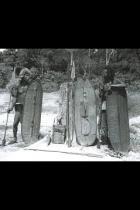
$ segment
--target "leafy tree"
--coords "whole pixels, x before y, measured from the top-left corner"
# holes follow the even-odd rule
[[[14,71],[15,65],[16,67],[18,57],[17,54],[17,49],[6,49],[3,53],[3,59],[4,63],[8,66],[11,66],[13,69]]]
[[[17,66],[26,67],[30,69],[33,66],[38,68],[41,74],[45,74],[49,71],[57,73],[63,73],[63,75],[70,75],[70,54],[69,49],[55,49],[51,48],[43,49],[32,49],[6,49],[4,52],[0,53],[0,63],[4,63],[7,67],[11,67],[13,69]],[[74,58],[76,70],[76,75],[82,75],[86,72],[90,79],[91,78],[97,76],[97,77],[101,75],[103,70],[106,65],[106,49],[98,49],[92,48],[94,49],[74,49]],[[116,49],[115,55],[111,57],[109,65],[114,71],[125,76],[126,74],[135,75],[136,79],[140,77],[140,49]],[[2,73],[7,74],[5,67]]]

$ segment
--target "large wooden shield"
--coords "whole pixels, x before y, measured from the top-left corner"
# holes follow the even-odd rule
[[[130,139],[129,126],[128,111],[127,100],[127,96],[125,88],[125,87],[126,86],[118,84],[120,85],[112,85],[111,88],[111,92],[107,97],[107,114],[108,132],[109,138],[112,146],[116,152],[128,152],[129,148]]]
[[[96,99],[95,92],[89,81],[90,80],[86,80],[78,79],[76,84],[75,91],[75,126],[76,136],[78,144],[82,145],[83,146],[89,146],[93,145],[96,139],[97,129],[97,116],[96,103]]]
[[[41,118],[42,104],[43,93],[41,83],[38,81],[33,81],[29,87],[26,94],[24,106],[24,110],[22,123],[21,130],[23,141],[28,145],[38,141],[38,137],[39,135]]]

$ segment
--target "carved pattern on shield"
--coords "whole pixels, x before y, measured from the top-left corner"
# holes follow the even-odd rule
[[[75,89],[75,123],[76,135],[77,143],[83,146],[89,146],[93,145],[96,139],[97,131],[97,117],[96,100],[95,91],[88,80],[86,80],[78,79]]]

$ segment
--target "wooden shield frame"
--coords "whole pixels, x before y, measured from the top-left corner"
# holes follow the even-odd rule
[[[36,80],[37,81],[33,81],[28,88],[25,99],[23,116],[21,128],[22,137],[24,142],[29,145],[37,141],[38,141],[39,134],[40,128],[41,117],[42,105],[43,92],[42,87],[40,81]]]

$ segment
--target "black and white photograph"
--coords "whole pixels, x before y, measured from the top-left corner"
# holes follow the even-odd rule
[[[49,162],[53,161],[60,162],[103,162],[122,162],[140,161],[140,64],[140,49],[120,48],[109,49],[101,48],[80,49],[76,48],[33,48],[15,49],[10,48],[2,49],[1,47],[0,52],[0,162],[35,161]]]

